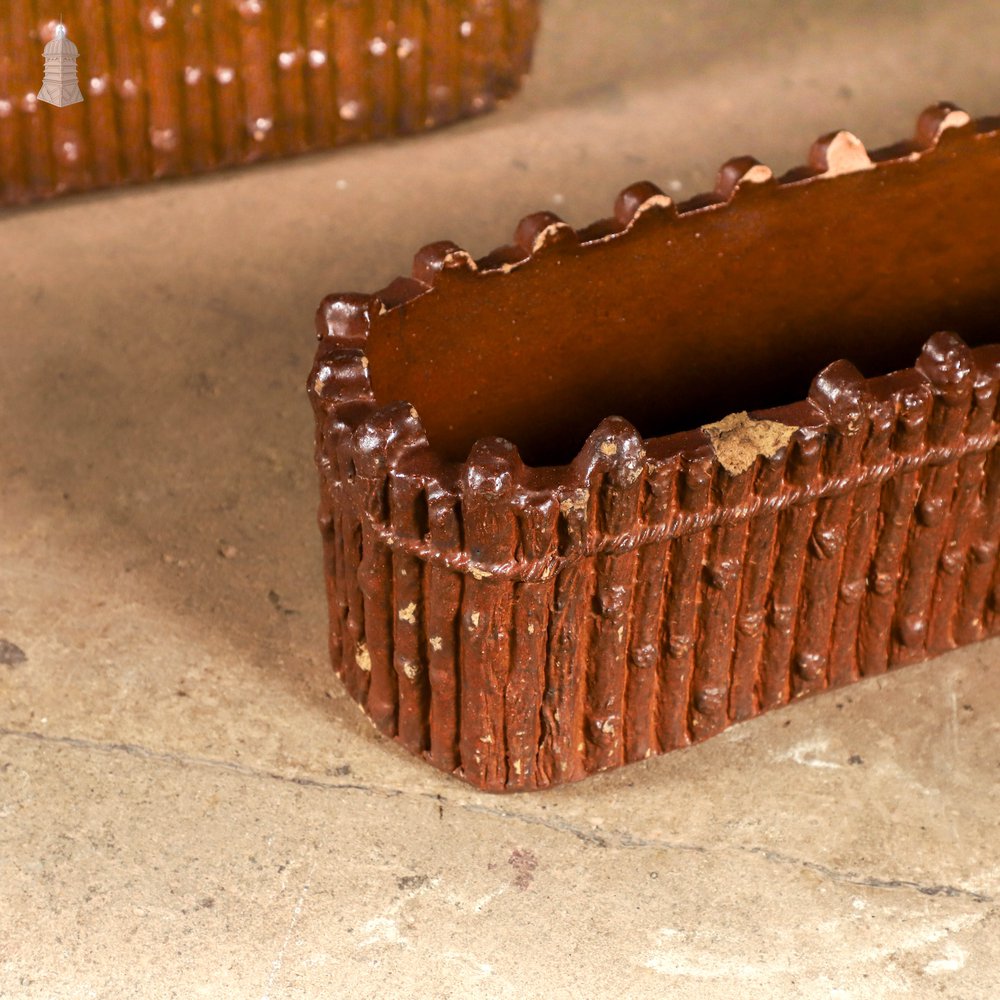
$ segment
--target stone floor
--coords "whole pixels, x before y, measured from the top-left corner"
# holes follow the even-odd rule
[[[311,312],[326,291],[376,288],[407,269],[413,249],[449,237],[479,254],[506,240],[521,214],[548,207],[578,225],[607,214],[620,186],[647,176],[681,199],[710,187],[719,162],[746,151],[782,170],[802,160],[814,136],[845,125],[875,147],[911,133],[916,112],[936,98],[953,98],[975,115],[1000,111],[1000,7],[994,3],[761,0],[721,5],[702,0],[549,0],[534,73],[522,96],[494,115],[440,133],[202,179],[85,197],[6,214],[0,221],[0,415],[0,837],[0,998],[663,998],[995,998],[1000,985],[1000,642],[989,643],[747,723],[707,744],[550,793],[490,798],[429,770],[378,737],[344,694],[326,662],[310,415],[302,387],[313,349]]]

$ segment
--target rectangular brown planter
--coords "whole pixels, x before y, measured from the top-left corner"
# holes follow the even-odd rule
[[[517,90],[529,67],[541,0],[303,0],[180,0],[155,4],[132,0],[63,0],[44,9],[32,0],[6,0],[0,12],[0,203],[22,203],[57,194],[201,172],[430,128],[488,110]],[[79,50],[78,71],[83,103],[56,108],[37,100],[43,74],[43,46],[53,38],[60,14]]]
[[[417,254],[413,274],[374,295],[332,295],[318,312],[319,349],[308,387],[315,410],[332,658],[346,686],[380,730],[437,766],[489,791],[546,787],[696,742],[763,711],[1000,632],[1000,463],[998,306],[1000,295],[1000,120],[971,122],[965,113],[943,104],[921,115],[915,140],[871,155],[850,133],[835,133],[814,144],[809,165],[779,179],[748,157],[724,165],[715,192],[679,206],[647,182],[624,190],[612,218],[577,233],[549,213],[526,218],[514,243],[477,262],[451,243],[433,244]]]

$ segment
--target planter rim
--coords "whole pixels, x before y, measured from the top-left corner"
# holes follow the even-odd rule
[[[866,424],[918,420],[937,396],[964,398],[1000,379],[1000,343],[970,349],[955,333],[937,332],[927,340],[914,366],[866,379],[849,361],[835,361],[817,374],[806,399],[738,414],[697,428],[644,439],[629,421],[612,415],[601,421],[571,461],[561,465],[525,466],[515,445],[501,437],[479,437],[463,461],[450,461],[435,450],[412,403],[376,399],[366,349],[370,336],[377,336],[380,319],[425,296],[445,293],[453,276],[480,281],[503,281],[508,274],[569,251],[591,253],[651,226],[667,231],[676,218],[697,213],[739,212],[761,186],[776,186],[779,191],[828,182],[863,171],[890,171],[897,165],[932,157],[940,147],[1000,141],[1000,117],[974,119],[951,103],[931,105],[918,118],[914,139],[871,152],[849,131],[830,132],[812,144],[807,164],[778,177],[752,157],[737,157],[722,164],[714,190],[678,204],[648,180],[627,186],[616,198],[614,216],[576,231],[550,211],[528,215],[517,226],[514,243],[477,260],[449,240],[425,245],[414,257],[412,273],[371,294],[345,293],[326,296],[315,315],[319,346],[307,386],[317,417],[320,462],[325,436],[334,431],[351,464],[353,481],[371,486],[388,475],[411,476],[429,491],[458,496],[472,488],[516,506],[556,499],[565,515],[583,505],[595,474],[627,487],[643,474],[651,481],[659,469],[681,463],[726,480],[754,474],[760,464],[780,464],[788,448],[813,449],[832,428],[851,437]],[[424,536],[402,537],[382,518],[364,513],[385,544],[456,571],[530,581],[549,579],[568,560],[604,552],[619,553],[666,538],[753,517],[757,513],[845,493],[919,467],[946,463],[1000,445],[1000,431],[995,424],[986,432],[966,436],[958,447],[926,448],[912,454],[893,452],[891,459],[847,477],[822,479],[733,507],[721,503],[693,514],[680,510],[669,522],[639,523],[596,539],[586,550],[500,564],[475,560],[465,551],[442,552]],[[721,441],[731,432],[764,431],[771,444],[759,447],[750,464],[731,464]]]

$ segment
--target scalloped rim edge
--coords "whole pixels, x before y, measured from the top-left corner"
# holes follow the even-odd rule
[[[320,346],[306,387],[316,411],[320,437],[331,420],[351,436],[358,472],[382,461],[395,468],[403,459],[426,480],[450,491],[472,472],[502,468],[525,489],[579,488],[598,466],[628,482],[646,467],[681,453],[692,459],[719,461],[709,435],[702,427],[646,439],[624,418],[610,416],[601,421],[569,463],[555,466],[525,466],[514,444],[496,436],[476,440],[464,461],[447,461],[435,453],[412,403],[379,404],[374,395],[365,348],[371,327],[377,318],[433,291],[443,273],[458,270],[487,274],[508,273],[561,245],[595,246],[626,237],[644,218],[657,217],[662,221],[691,213],[727,209],[745,189],[764,184],[799,185],[922,158],[937,149],[946,131],[973,137],[1000,132],[1000,119],[973,119],[959,107],[943,101],[922,111],[912,140],[869,153],[854,134],[841,130],[820,137],[811,147],[808,164],[775,178],[770,168],[745,155],[722,164],[714,191],[678,205],[655,185],[645,180],[622,189],[615,202],[614,215],[577,231],[551,212],[537,212],[522,219],[515,230],[515,241],[477,260],[450,240],[428,244],[415,254],[411,277],[400,277],[373,294],[345,293],[326,296],[316,313],[316,328]],[[795,427],[786,445],[764,459],[778,459],[789,446],[831,424],[850,431],[852,417],[845,422],[843,400],[855,400],[847,409],[854,413],[928,389],[946,392],[955,351],[966,357],[965,381],[1000,371],[1000,344],[971,349],[954,334],[940,333],[929,338],[914,367],[866,379],[846,361],[832,362],[815,377],[808,399],[750,412],[747,417]]]

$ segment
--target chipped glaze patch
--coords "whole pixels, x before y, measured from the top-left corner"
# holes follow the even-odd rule
[[[797,427],[770,421],[752,419],[745,410],[729,415],[720,421],[702,426],[702,430],[708,435],[720,463],[732,475],[739,475],[751,467],[758,456],[770,457],[787,445]]]
[[[371,657],[366,644],[362,642],[358,644],[355,653],[355,660],[359,669],[366,673],[370,673],[371,669]]]

